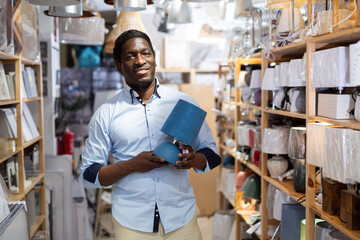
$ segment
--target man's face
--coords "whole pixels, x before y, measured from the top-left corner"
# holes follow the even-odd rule
[[[126,41],[122,46],[121,61],[116,63],[117,68],[124,77],[126,82],[131,88],[136,89],[142,89],[147,88],[150,86],[154,79],[156,63],[155,62],[155,57],[149,46],[148,42],[142,38],[133,38]]]

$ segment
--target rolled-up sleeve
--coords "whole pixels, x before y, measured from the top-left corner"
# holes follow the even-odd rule
[[[111,142],[109,134],[110,112],[107,106],[104,105],[96,111],[91,120],[88,127],[88,137],[86,140],[85,149],[82,155],[81,178],[85,187],[88,188],[97,188],[102,187],[98,179],[98,173],[101,167],[107,165],[111,149]]]

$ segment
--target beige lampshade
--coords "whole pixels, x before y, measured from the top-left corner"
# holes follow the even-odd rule
[[[125,31],[132,29],[135,29],[146,33],[146,31],[141,19],[139,12],[120,12],[119,16],[117,20],[114,28],[110,33],[105,43],[104,51],[107,53],[113,53],[113,49],[115,45],[115,42],[118,36]]]
[[[291,22],[291,9],[289,8],[284,8],[283,10],[282,8],[281,15],[279,21],[279,23],[276,29],[277,29],[277,33],[290,32],[292,31]],[[305,26],[303,18],[300,11],[300,8],[294,8],[294,31],[297,31],[305,28]]]
[[[273,9],[282,9],[289,8],[291,4],[291,0],[266,0],[266,8]],[[307,0],[294,0],[294,8],[299,8],[304,6],[307,4]]]

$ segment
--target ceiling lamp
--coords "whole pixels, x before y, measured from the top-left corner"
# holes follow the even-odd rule
[[[192,21],[192,14],[191,9],[188,2],[186,2],[178,0],[172,0],[168,8],[168,22],[171,23],[177,24],[186,23],[191,23]]]
[[[135,29],[144,32],[146,32],[145,28],[142,22],[139,12],[120,12],[119,16],[113,29],[110,33],[105,43],[104,52],[112,54],[113,53],[113,49],[115,45],[115,42],[118,36],[125,31],[132,29]]]
[[[198,3],[205,2],[217,2],[222,0],[183,0],[181,1],[190,2],[194,2]]]
[[[291,6],[291,0],[266,0],[266,8],[273,9],[283,9],[290,8]],[[307,0],[294,0],[294,6],[292,7],[297,8],[302,7],[306,5],[307,4]]]
[[[84,18],[87,17],[92,17],[96,15],[96,12],[91,11],[87,10],[83,10],[82,5],[83,4],[76,4],[78,5],[60,6],[49,6],[49,9],[45,11],[44,12],[45,15],[53,17],[72,17],[72,18],[76,17],[80,17]]]
[[[47,6],[61,6],[76,5],[81,4],[81,0],[26,0],[28,3],[36,5]]]
[[[147,5],[147,1],[145,0],[104,0],[105,3],[110,5],[114,5],[114,8],[119,10],[121,11],[125,11],[130,12],[146,10]]]

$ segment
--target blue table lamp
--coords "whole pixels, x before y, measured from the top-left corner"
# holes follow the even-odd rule
[[[172,111],[166,120],[164,124],[160,130],[164,133],[174,138],[173,143],[165,142],[157,146],[154,150],[154,155],[164,158],[168,162],[176,166],[176,161],[182,160],[177,156],[181,152],[176,143],[182,143],[188,145],[193,146],[203,123],[205,119],[207,113],[200,108],[186,101],[179,99]]]

